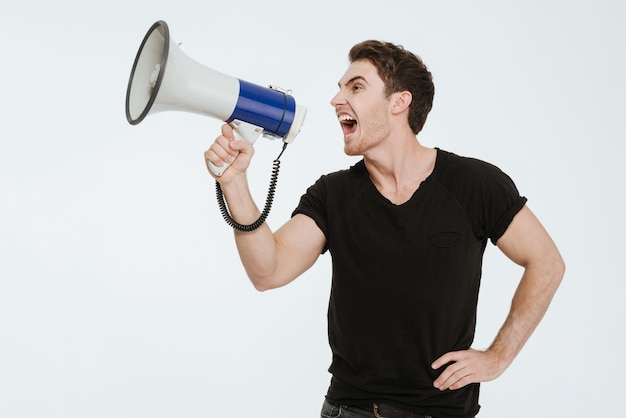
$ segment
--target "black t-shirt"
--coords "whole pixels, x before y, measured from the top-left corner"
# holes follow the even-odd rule
[[[311,217],[325,234],[326,246],[332,257],[332,283],[328,314],[328,333],[333,356],[329,370],[333,377],[326,398],[336,403],[357,405],[372,402],[389,402],[410,410],[439,417],[457,417],[474,416],[478,411],[478,383],[459,390],[442,392],[432,386],[442,369],[433,371],[429,365],[444,353],[469,348],[473,342],[483,253],[489,238],[494,244],[505,231],[515,215],[526,203],[509,177],[493,165],[474,159],[462,157],[438,149],[434,170],[407,202],[397,206],[381,195],[369,178],[364,162],[360,161],[349,169],[322,176],[302,197],[293,215],[300,213]]]

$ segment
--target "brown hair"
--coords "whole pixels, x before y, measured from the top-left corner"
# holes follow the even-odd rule
[[[366,60],[372,63],[377,69],[379,75],[384,83],[387,97],[395,92],[408,91],[412,94],[412,100],[409,110],[408,123],[415,134],[420,132],[432,107],[434,95],[434,86],[431,75],[421,58],[400,46],[391,43],[372,40],[368,40],[353,46],[349,53],[350,63],[361,60]]]

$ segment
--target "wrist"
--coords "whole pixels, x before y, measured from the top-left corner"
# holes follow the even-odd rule
[[[486,351],[492,358],[497,365],[498,369],[502,372],[512,363],[515,357],[516,353],[511,350],[509,350],[501,344],[494,342]]]

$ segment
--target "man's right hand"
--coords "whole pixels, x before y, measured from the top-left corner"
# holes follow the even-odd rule
[[[232,126],[225,124],[221,128],[222,134],[216,138],[214,142],[204,154],[205,161],[209,172],[212,176],[222,184],[226,184],[231,181],[234,177],[244,174],[249,166],[251,159],[254,154],[254,148],[251,144],[244,140],[236,140]],[[224,172],[221,176],[218,176],[209,169],[208,163],[209,161],[217,167],[221,167],[225,164],[231,164]]]

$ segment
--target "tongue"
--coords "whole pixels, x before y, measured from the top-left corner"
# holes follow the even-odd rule
[[[342,123],[342,127],[345,135],[350,134],[354,132],[356,128],[356,121],[346,121]]]

